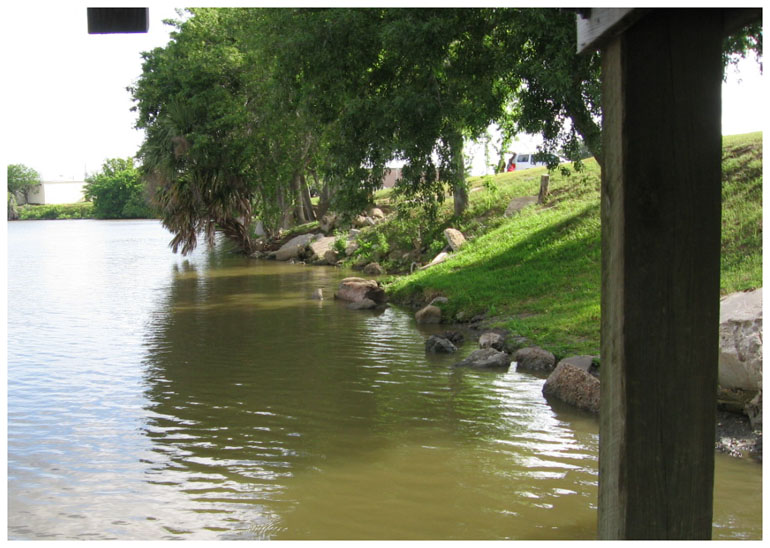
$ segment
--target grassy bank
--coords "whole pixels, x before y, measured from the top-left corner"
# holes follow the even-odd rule
[[[449,296],[449,303],[442,305],[445,317],[467,319],[483,313],[491,324],[505,327],[560,356],[571,353],[599,354],[601,244],[600,239],[600,170],[594,160],[587,160],[585,171],[567,176],[551,173],[550,194],[545,204],[529,206],[511,218],[501,216],[511,197],[536,195],[544,168],[471,180],[471,207],[462,220],[452,219],[448,204],[432,231],[415,224],[397,228],[386,223],[377,228],[389,245],[398,244],[397,233],[411,234],[441,233],[446,226],[458,227],[469,239],[468,244],[443,263],[410,275],[390,279],[386,289],[394,302],[419,305],[438,295]],[[762,133],[724,137],[723,178],[723,242],[721,288],[722,294],[759,287],[762,283]],[[428,234],[421,259],[440,249],[444,242]]]
[[[19,220],[43,220],[66,219],[82,219],[93,218],[93,206],[91,202],[79,202],[81,203],[65,204],[33,205],[29,204],[18,206]]]

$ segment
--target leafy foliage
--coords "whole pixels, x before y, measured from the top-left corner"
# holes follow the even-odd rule
[[[19,194],[23,196],[25,200],[28,200],[28,194],[30,190],[41,183],[40,175],[37,171],[22,164],[11,164],[7,166],[7,181],[8,191],[14,194]]]
[[[86,178],[85,195],[86,199],[93,201],[93,215],[98,218],[110,219],[115,218],[141,218],[152,217],[152,213],[146,201],[144,194],[144,187],[131,158],[124,159],[117,158],[105,160],[100,172]]]
[[[89,202],[81,202],[83,203],[67,204],[29,205],[20,206],[19,211],[19,219],[24,220],[43,220],[66,219],[85,219],[94,217],[93,210],[93,204]]]

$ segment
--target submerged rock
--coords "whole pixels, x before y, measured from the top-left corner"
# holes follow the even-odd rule
[[[556,362],[555,357],[552,353],[539,347],[527,347],[517,350],[512,359],[517,362],[517,370],[522,371],[545,372],[549,372],[553,371]]]
[[[427,353],[453,353],[457,351],[457,347],[449,340],[445,338],[436,335],[432,335],[426,340],[425,347]]]
[[[342,280],[334,298],[351,302],[359,302],[365,299],[369,299],[378,304],[384,303],[386,300],[385,292],[375,280],[369,280],[362,278],[354,277],[350,277]]]
[[[427,324],[440,323],[441,319],[441,309],[435,306],[431,305],[427,305],[415,314],[415,320],[420,324]]]
[[[454,367],[470,367],[478,369],[496,369],[507,370],[510,366],[511,360],[509,355],[491,348],[480,349],[473,352],[463,360],[455,364]]]
[[[544,383],[542,391],[544,396],[552,397],[581,409],[595,414],[599,414],[600,404],[600,381],[587,370],[572,364],[565,360],[562,360]]]

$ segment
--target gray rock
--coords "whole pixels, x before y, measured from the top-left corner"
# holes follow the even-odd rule
[[[762,431],[762,391],[760,390],[754,398],[748,403],[746,405],[743,410],[744,414],[748,416],[752,429]]]
[[[307,245],[314,239],[315,235],[313,234],[304,234],[293,237],[272,254],[276,260],[282,261],[286,261],[299,258],[304,251]]]
[[[481,349],[488,348],[493,348],[499,351],[504,351],[504,336],[498,333],[494,332],[484,332],[479,338],[478,344]]]
[[[762,288],[752,291],[732,294],[722,299],[720,305],[720,322],[719,385],[724,388],[736,388],[746,390],[759,390],[762,385]]]
[[[571,364],[562,360],[549,376],[543,386],[543,396],[552,397],[583,410],[598,414],[600,407],[600,381],[586,370]]]
[[[577,367],[585,371],[595,377],[599,378],[599,370],[595,363],[596,356],[586,355],[577,355],[564,358],[556,365],[565,364],[569,364],[575,367]]]
[[[418,324],[429,324],[440,323],[441,319],[441,309],[435,306],[431,305],[427,305],[415,314],[415,318]]]
[[[517,350],[513,357],[513,361],[517,361],[517,370],[522,371],[545,372],[552,372],[555,366],[555,356],[550,352],[538,347],[527,347]]]
[[[374,207],[368,212],[370,217],[376,221],[377,221],[381,220],[385,218],[385,214],[384,213],[380,208]]]
[[[453,353],[457,351],[457,347],[449,340],[445,338],[436,335],[432,335],[426,340],[425,347],[427,353]]]
[[[356,277],[350,277],[342,280],[335,296],[335,298],[351,302],[359,302],[365,299],[369,299],[378,304],[386,302],[386,296],[384,291],[375,280],[368,280]]]
[[[440,336],[448,340],[456,346],[460,346],[464,341],[464,336],[461,332],[457,331],[446,331]]]
[[[371,262],[364,267],[363,272],[368,275],[381,275],[385,274],[385,270],[380,264],[375,262]]]
[[[453,251],[458,251],[466,242],[464,235],[460,231],[453,228],[448,228],[444,230],[444,235],[449,245]]]
[[[324,253],[324,259],[326,264],[333,265],[337,264],[339,260],[339,256],[338,252],[334,249],[330,249]]]
[[[449,257],[449,253],[441,251],[429,264],[420,267],[420,270],[426,269],[430,267],[434,266],[443,262]]]
[[[498,369],[507,370],[510,366],[511,360],[508,354],[495,350],[491,348],[474,350],[468,357],[454,365],[456,367],[469,367],[479,369]]]
[[[306,258],[314,264],[327,264],[326,257],[326,253],[333,250],[335,239],[333,236],[328,236],[324,237],[321,237],[309,243],[306,248]]]

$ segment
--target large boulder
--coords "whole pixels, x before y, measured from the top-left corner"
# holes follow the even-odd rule
[[[314,240],[309,243],[306,248],[306,256],[309,261],[314,264],[334,264],[327,261],[326,256],[327,252],[334,250],[335,237],[331,236],[325,236]]]
[[[359,301],[351,302],[346,305],[348,309],[355,310],[359,310],[372,309],[377,307],[378,305],[376,302],[369,298],[365,298]]]
[[[723,388],[749,390],[755,391],[760,389],[762,384],[762,288],[752,291],[731,294],[721,300],[720,307],[720,322],[719,385]]]
[[[273,253],[273,257],[277,260],[282,261],[299,258],[307,246],[316,236],[313,234],[302,234],[292,238],[282,245],[278,250]]]
[[[415,314],[415,319],[418,324],[429,324],[440,323],[441,319],[441,309],[436,306],[431,305],[427,305]]]
[[[599,379],[599,369],[597,365],[597,356],[587,355],[577,355],[573,356],[567,357],[559,361],[557,365],[564,364],[568,364],[583,370],[595,377]]]
[[[457,347],[448,339],[437,335],[432,335],[426,340],[425,347],[427,353],[453,353],[457,351]]]
[[[449,245],[453,251],[457,251],[467,242],[464,236],[459,230],[452,228],[448,228],[444,230],[444,235]]]
[[[487,348],[474,351],[463,360],[453,365],[456,367],[469,367],[479,369],[496,369],[507,370],[510,366],[511,360],[509,355],[491,348]]]
[[[517,350],[513,357],[513,361],[517,361],[517,371],[550,372],[554,369],[556,360],[554,355],[550,352],[538,347],[527,347]]]
[[[384,291],[375,280],[371,280],[355,277],[350,277],[342,280],[337,292],[335,294],[335,298],[346,301],[353,302],[359,302],[365,299],[369,299],[377,304],[385,303],[386,296]]]
[[[583,368],[573,365],[563,359],[549,376],[543,386],[542,393],[547,397],[552,397],[576,407],[595,414],[599,414],[600,404],[600,381]]]

